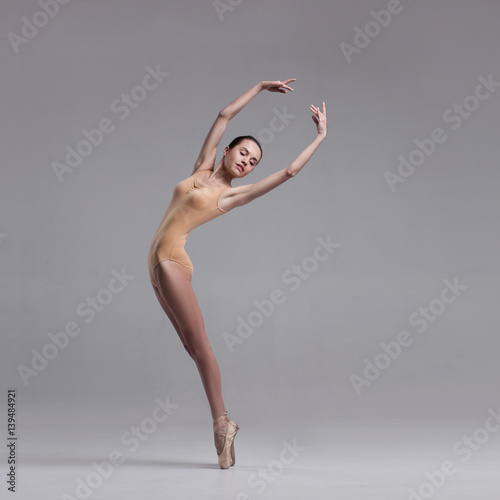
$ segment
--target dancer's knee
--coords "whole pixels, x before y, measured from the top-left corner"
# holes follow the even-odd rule
[[[192,342],[186,341],[183,345],[185,349],[191,358],[196,362],[205,359],[212,354],[210,346],[207,347],[196,342]]]
[[[195,360],[193,352],[190,347],[186,344],[183,344],[184,347],[187,352],[192,359]]]
[[[210,345],[206,345],[205,343],[199,344],[195,343],[195,344],[186,345],[186,349],[190,355],[196,363],[200,362],[209,361],[213,359],[214,355]]]

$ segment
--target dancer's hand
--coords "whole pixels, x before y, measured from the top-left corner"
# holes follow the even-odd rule
[[[312,119],[317,126],[318,135],[320,135],[324,138],[327,134],[327,128],[326,107],[325,102],[323,102],[323,107],[322,111],[314,105],[311,105],[310,109],[313,113]]]
[[[295,78],[294,78],[283,81],[266,81],[260,82],[261,88],[263,90],[267,90],[271,92],[287,93],[287,90],[293,91],[293,89],[286,84],[296,80]]]

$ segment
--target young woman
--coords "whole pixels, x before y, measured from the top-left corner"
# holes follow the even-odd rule
[[[261,91],[286,93],[294,90],[287,85],[296,79],[282,81],[264,81],[254,86],[220,111],[203,144],[191,176],[176,185],[169,205],[151,242],[148,257],[148,271],[154,291],[160,304],[172,323],[185,348],[196,364],[209,402],[213,421],[214,440],[220,467],[226,469],[234,464],[234,439],[239,427],[237,423],[229,418],[223,402],[220,371],[206,333],[203,318],[191,282],[193,267],[184,247],[189,232],[200,225],[237,207],[241,207],[275,188],[296,175],[305,165],[327,134],[326,108],[324,101],[321,109],[311,105],[312,118],[317,128],[317,136],[294,161],[284,168],[255,183],[232,187],[231,180],[246,177],[260,161],[263,152],[259,143],[253,136],[241,136],[234,139],[224,150],[222,159],[215,165],[217,147],[230,120]]]

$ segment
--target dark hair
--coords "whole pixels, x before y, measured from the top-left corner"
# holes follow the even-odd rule
[[[259,159],[259,163],[262,158],[263,153],[261,145],[257,139],[250,135],[247,135],[243,136],[239,136],[232,140],[230,144],[228,145],[229,149],[231,149],[239,144],[244,140],[247,139],[252,141],[256,143],[259,148],[261,153],[261,158]]]

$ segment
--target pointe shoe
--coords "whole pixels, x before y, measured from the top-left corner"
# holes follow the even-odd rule
[[[234,439],[239,428],[238,424],[227,416],[227,409],[222,416],[213,419],[214,442],[217,451],[219,464],[222,469],[226,469],[235,464]]]

